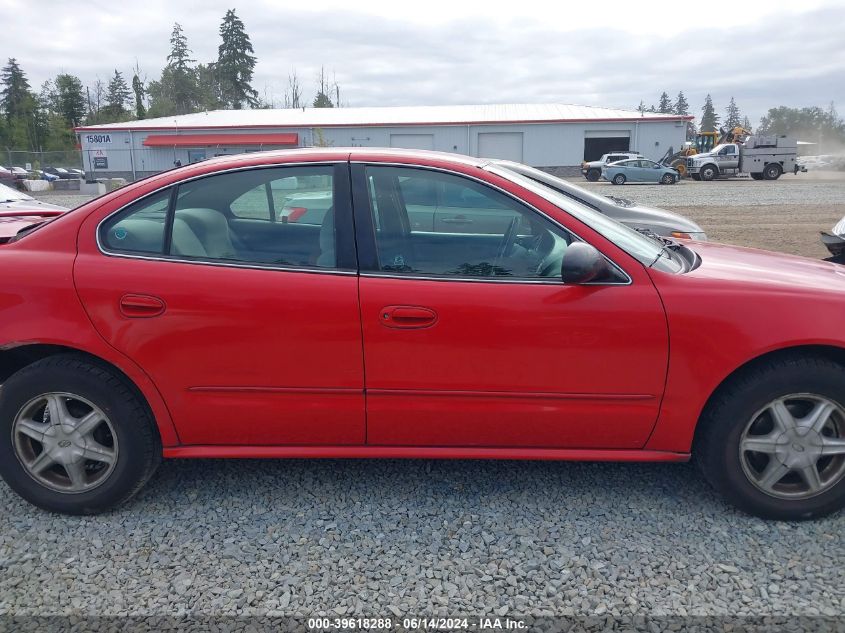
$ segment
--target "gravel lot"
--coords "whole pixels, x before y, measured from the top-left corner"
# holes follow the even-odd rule
[[[0,522],[0,610],[21,613],[151,614],[176,610],[198,613],[392,614],[458,614],[500,613],[702,615],[743,614],[841,614],[845,612],[844,517],[800,524],[765,522],[737,513],[713,494],[691,465],[599,464],[508,462],[292,461],[166,462],[138,499],[116,513],[90,518],[56,517],[30,508],[1,486],[0,501],[5,510]]]
[[[687,180],[673,186],[636,184],[619,187],[606,182],[590,183],[583,179],[572,181],[600,193],[629,198],[641,203],[671,210],[691,218],[700,224],[712,239],[717,241],[817,258],[830,256],[819,240],[819,230],[828,230],[845,215],[845,174],[828,173],[814,174],[786,175],[774,182],[756,182],[749,179],[742,179],[704,183]]]
[[[28,506],[0,485],[0,614],[247,614],[356,615],[483,614],[816,615],[843,616],[845,607],[845,514],[802,524],[766,522],[737,513],[710,490],[692,465],[413,461],[167,461],[135,501],[113,513],[88,519],[53,516]],[[718,239],[820,256],[804,242],[845,213],[845,181],[803,181],[787,177],[776,183],[684,183],[675,187],[589,185],[646,203],[685,210]],[[72,204],[71,199],[48,194],[50,202]]]

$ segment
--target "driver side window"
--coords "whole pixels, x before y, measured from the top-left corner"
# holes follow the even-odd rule
[[[573,236],[540,214],[497,190],[469,178],[430,170],[408,167],[368,166],[366,172],[380,271],[395,274],[464,278],[559,278],[562,257]]]

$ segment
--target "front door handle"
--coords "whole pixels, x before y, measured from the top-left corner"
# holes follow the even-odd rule
[[[158,316],[164,313],[166,307],[164,301],[157,297],[147,295],[131,294],[127,294],[120,298],[119,306],[121,312],[125,317],[134,318],[148,318]]]
[[[427,328],[435,324],[437,320],[437,316],[436,312],[428,308],[417,306],[410,306],[397,305],[384,307],[380,313],[380,321],[382,325],[392,328],[411,329]]]
[[[442,223],[451,224],[465,225],[472,224],[474,220],[461,215],[460,215],[450,218],[449,217],[440,219]]]

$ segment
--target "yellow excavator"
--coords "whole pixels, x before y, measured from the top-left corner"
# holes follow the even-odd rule
[[[696,133],[695,139],[684,143],[680,151],[676,152],[671,146],[660,162],[664,165],[676,169],[682,178],[686,176],[686,157],[708,152],[721,143],[743,143],[753,132],[741,126],[736,126],[731,128],[722,128],[718,131]]]

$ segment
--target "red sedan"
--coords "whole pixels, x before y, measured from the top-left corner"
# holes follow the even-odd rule
[[[41,225],[28,228],[0,247],[0,472],[10,487],[37,506],[66,513],[95,513],[131,498],[164,458],[253,457],[388,457],[683,461],[695,456],[708,480],[737,506],[764,517],[791,519],[823,516],[845,505],[845,268],[830,263],[723,245],[665,240],[635,232],[544,185],[526,168],[517,173],[496,162],[431,152],[330,149],[251,154],[209,160],[139,181]],[[293,206],[307,208],[295,223],[280,211]]]

